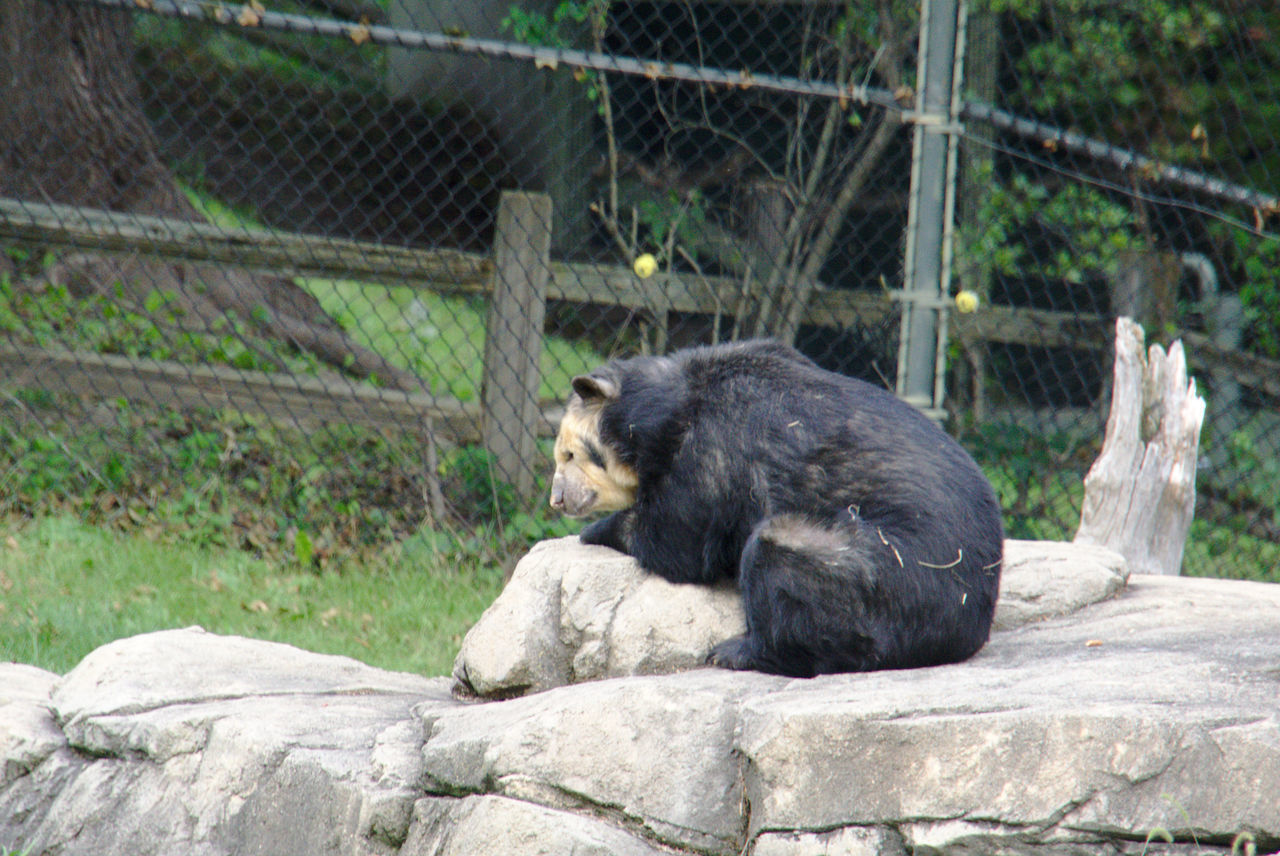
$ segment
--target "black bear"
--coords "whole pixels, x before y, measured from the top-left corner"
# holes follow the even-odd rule
[[[717,666],[805,677],[828,673],[925,666],[960,661],[974,654],[988,639],[1002,564],[1003,534],[999,506],[990,484],[970,456],[927,417],[881,388],[821,369],[791,348],[769,341],[749,341],[613,362],[576,379],[556,442],[550,505],[572,516],[614,512],[584,528],[580,540],[629,553],[645,569],[673,582],[705,583],[735,577],[744,599],[747,632],[716,646],[707,659]]]

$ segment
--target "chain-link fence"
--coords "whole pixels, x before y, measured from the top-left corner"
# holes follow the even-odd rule
[[[1275,239],[1280,11],[1250,2],[1001,0],[906,2],[310,0],[244,5],[190,0],[0,1],[0,245],[6,247],[0,303],[0,510],[27,513],[58,504],[124,526],[180,516],[253,550],[288,549],[299,531],[336,553],[420,531],[497,524],[524,538],[558,530],[543,511],[549,437],[570,378],[609,357],[767,334],[791,341],[821,365],[897,389],[946,420],[993,478],[1013,537],[1070,537],[1078,521],[1083,475],[1099,450],[1109,389],[1111,320],[1119,313],[1141,318],[1153,340],[1183,339],[1209,405],[1188,571],[1273,578],[1279,552],[1280,243]]]

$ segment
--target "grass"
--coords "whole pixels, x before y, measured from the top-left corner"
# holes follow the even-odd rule
[[[479,397],[485,342],[487,303],[482,297],[444,296],[428,291],[406,287],[372,285],[356,281],[312,279],[297,280],[358,343],[378,353],[399,368],[408,369],[429,382],[433,393],[450,395],[466,403]],[[568,391],[572,377],[589,371],[604,361],[590,346],[546,336],[540,360],[541,374],[540,399],[561,400]]]
[[[1192,523],[1184,551],[1182,571],[1186,575],[1280,583],[1280,544],[1250,535],[1238,529],[1196,518]]]
[[[297,284],[317,299],[326,313],[341,325],[356,342],[376,352],[396,366],[413,372],[430,384],[433,394],[450,395],[463,401],[474,401],[479,394],[485,342],[487,305],[484,298],[440,295],[428,290],[321,278],[296,278]],[[586,345],[548,336],[540,359],[542,379],[539,394],[543,400],[563,398],[573,376],[588,372],[602,361],[600,355]],[[231,231],[263,229],[250,212],[240,211],[186,185],[182,191],[209,222]]]
[[[176,531],[200,545],[243,547],[273,559],[300,536],[315,543],[321,564],[407,537],[424,518],[429,466],[442,484],[449,524],[470,530],[485,521],[505,539],[510,530],[538,535],[546,520],[503,520],[522,509],[494,480],[486,457],[469,448],[442,448],[436,461],[412,438],[337,424],[307,430],[244,413],[212,410],[173,412],[140,399],[85,402],[49,392],[34,375],[29,387],[0,391],[0,517],[14,513],[31,517],[68,512],[90,522]],[[12,341],[182,362],[270,370],[279,362],[296,375],[323,371],[315,358],[253,334],[253,324],[232,318],[217,329],[185,331],[174,296],[153,292],[137,307],[108,294],[82,298],[55,284],[34,291],[14,283],[26,276],[38,277],[55,259],[7,248],[21,275],[0,275],[0,335]],[[481,383],[487,307],[483,299],[344,280],[297,279],[355,339],[418,376],[438,394],[474,402]],[[573,377],[599,364],[600,356],[588,346],[549,336],[544,342],[540,396],[561,401]],[[187,186],[187,197],[210,221],[230,231],[261,228],[253,216]],[[510,551],[506,542],[489,551]]]
[[[502,588],[502,570],[468,555],[467,544],[441,545],[433,538],[411,538],[360,572],[318,572],[289,563],[263,561],[241,551],[159,543],[146,537],[90,526],[68,516],[32,520],[10,519],[0,524],[0,660],[25,662],[63,674],[95,648],[114,639],[161,629],[198,625],[213,632],[285,642],[312,651],[347,655],[379,667],[431,675],[448,674],[464,633]]]

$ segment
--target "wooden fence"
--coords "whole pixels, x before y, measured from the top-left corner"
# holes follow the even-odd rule
[[[125,397],[187,407],[230,407],[297,424],[350,423],[385,429],[434,431],[455,442],[485,441],[501,477],[525,491],[532,485],[535,435],[553,433],[557,402],[539,402],[537,357],[542,351],[542,310],[547,300],[625,307],[665,319],[667,313],[731,314],[743,289],[739,278],[669,273],[641,279],[626,267],[550,260],[550,201],[541,194],[507,193],[502,198],[492,255],[449,250],[424,250],[269,231],[229,231],[209,224],[0,199],[0,240],[109,253],[138,254],[169,260],[228,265],[283,276],[340,278],[491,297],[480,404],[468,404],[446,397],[379,389],[340,376],[312,378],[18,345],[0,345],[0,370],[11,388],[38,376],[42,387],[67,391],[85,399]],[[1111,320],[1103,316],[989,305],[976,313],[950,317],[950,335],[965,347],[996,342],[1094,350],[1110,348]],[[799,317],[803,324],[841,328],[882,324],[896,311],[894,294],[817,287]],[[1183,334],[1192,363],[1201,370],[1226,373],[1239,382],[1280,397],[1280,363],[1217,346],[1204,335]]]

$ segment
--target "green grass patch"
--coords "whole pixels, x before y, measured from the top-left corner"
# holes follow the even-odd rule
[[[283,642],[309,650],[350,656],[379,667],[431,675],[447,674],[464,633],[502,588],[502,569],[482,562],[483,551],[471,552],[465,542],[431,537],[409,539],[358,572],[319,572],[287,562],[268,562],[235,550],[160,543],[143,536],[94,527],[69,517],[50,517],[31,521],[12,518],[0,525],[0,660],[30,663],[62,674],[95,648],[115,639],[162,629],[199,625],[210,631]]]
[[[260,231],[267,231],[266,227],[257,219],[253,211],[245,208],[229,205],[217,198],[196,188],[190,184],[179,181],[178,188],[193,206],[209,223],[229,232]]]
[[[73,296],[65,285],[48,284],[37,291],[17,287],[8,275],[0,276],[0,334],[16,343],[196,364],[219,364],[247,370],[274,370],[279,364],[294,373],[315,375],[321,363],[314,357],[257,334],[254,326],[230,313],[212,322],[203,331],[183,327],[184,311],[174,293],[152,290],[138,304],[117,281],[111,293],[82,297]]]
[[[447,532],[488,532],[480,547],[491,556],[523,552],[529,541],[564,527],[496,481],[484,451],[450,446],[443,436],[438,456],[430,457],[421,438],[333,423],[309,428],[248,413],[211,410],[176,411],[141,400],[85,401],[48,391],[34,375],[28,387],[0,390],[0,515],[42,516],[68,514],[121,531],[139,530],[198,546],[241,548],[272,561],[295,554],[299,543],[318,568],[333,569],[411,535],[425,521],[432,479],[442,487],[446,519],[433,522]],[[141,300],[124,301],[127,290],[117,283],[115,294],[78,297],[64,286],[39,282],[56,260],[9,247],[18,274],[0,276],[0,336],[14,342],[180,362],[309,375],[331,372],[312,356],[254,334],[254,320],[223,319],[209,329],[187,330],[177,298],[154,291]],[[475,402],[482,380],[487,303],[484,299],[345,280],[298,279],[354,340],[418,376],[437,394]],[[546,401],[562,400],[574,377],[602,361],[591,347],[558,338],[545,339],[539,395]],[[261,228],[252,212],[231,208],[193,187],[183,188],[189,199],[210,221],[230,231]],[[550,471],[549,442],[530,466]]]
[[[297,282],[317,299],[326,312],[338,322],[358,343],[380,354],[398,368],[407,369],[428,382],[434,395],[451,395],[464,402],[476,400],[480,391],[488,305],[482,297],[450,296],[408,287],[384,286],[346,280],[306,279]],[[546,336],[540,362],[542,380],[538,395],[544,400],[561,400],[567,395],[572,377],[587,372],[604,361],[590,346]]]
[[[125,533],[139,532],[153,539],[199,547],[239,549],[274,562],[293,560],[325,571],[362,567],[396,544],[420,535],[431,515],[428,506],[430,460],[422,441],[409,435],[386,436],[372,429],[335,425],[306,431],[235,413],[197,410],[179,414],[157,407],[119,401],[82,408],[75,399],[44,393],[24,393],[0,399],[0,515],[34,518],[65,515]],[[471,446],[441,448],[435,474],[443,494],[445,519],[431,521],[437,531],[432,544],[464,540],[489,561],[504,565],[538,539],[567,533],[572,524],[551,513],[543,500],[550,475],[550,440],[541,441],[535,499],[521,499],[510,486],[496,481],[487,451]]]

